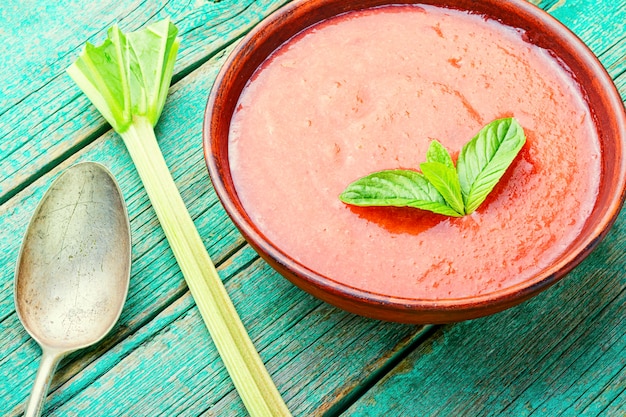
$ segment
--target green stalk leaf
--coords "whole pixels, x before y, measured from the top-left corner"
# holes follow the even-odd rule
[[[411,207],[449,216],[457,217],[461,215],[449,206],[444,198],[436,188],[419,172],[408,170],[385,170],[370,174],[357,180],[349,185],[340,196],[340,200],[348,204],[359,206],[382,206]]]
[[[457,163],[457,169],[466,212],[468,214],[472,213],[486,198],[504,174],[513,161],[524,144],[526,139],[523,129],[513,117],[495,120],[487,125],[471,140],[462,148]]]
[[[115,25],[108,30],[108,37],[101,46],[96,47],[88,43],[80,57],[66,70],[117,133],[123,133],[131,125],[133,116],[145,116],[154,126],[159,119],[167,94],[179,45],[176,27],[167,19],[151,25],[140,31],[130,33],[126,35]]]
[[[289,411],[272,381],[244,327],[208,254],[173,180],[154,135],[154,129],[163,108],[170,83],[179,42],[176,37],[177,29],[168,19],[149,26],[143,30],[125,35],[116,27],[111,28],[103,44],[97,47],[87,44],[83,53],[67,70],[69,74],[110,124],[121,136],[134,163],[195,302],[243,402],[251,416],[290,416]]]
[[[148,26],[145,30],[132,32],[127,35],[130,53],[131,79],[136,82],[131,83],[132,87],[132,95],[133,113],[146,116],[154,126],[157,122],[165,102],[174,67],[175,59],[180,42],[176,39],[177,29],[169,20],[164,20]]]

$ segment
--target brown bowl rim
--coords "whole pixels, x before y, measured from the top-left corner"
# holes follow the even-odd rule
[[[544,28],[542,35],[557,36],[596,78],[598,85],[604,92],[604,100],[613,111],[612,115],[619,133],[615,143],[620,142],[614,176],[615,189],[620,191],[603,211],[599,221],[593,228],[593,232],[571,247],[549,267],[544,269],[532,278],[496,291],[474,296],[439,299],[421,299],[390,296],[357,288],[317,273],[289,256],[260,232],[247,215],[236,196],[231,195],[223,179],[224,174],[229,175],[216,156],[217,141],[212,140],[215,121],[214,115],[223,109],[223,97],[220,91],[233,65],[237,65],[241,54],[251,53],[258,37],[265,36],[264,31],[288,18],[302,8],[312,9],[338,2],[335,0],[296,0],[280,8],[262,21],[235,47],[223,65],[214,83],[205,109],[203,129],[203,147],[207,168],[217,195],[229,216],[245,238],[258,253],[276,269],[296,285],[323,298],[326,292],[332,300],[343,299],[372,308],[380,313],[364,314],[377,318],[398,313],[401,317],[400,321],[412,321],[411,316],[432,316],[432,322],[441,322],[438,311],[454,320],[477,317],[506,308],[529,298],[557,282],[579,264],[598,244],[606,235],[620,213],[626,194],[626,113],[620,96],[611,78],[598,59],[582,40],[561,23],[545,11],[524,0],[511,0],[505,3],[494,0],[484,0],[491,8],[513,10],[524,19],[536,19]],[[387,1],[372,0],[370,7],[387,4],[432,4],[449,7],[449,3],[455,3],[454,8],[474,11],[474,2],[466,0]],[[352,10],[352,2],[346,1],[346,10]],[[346,309],[356,312],[354,307]]]

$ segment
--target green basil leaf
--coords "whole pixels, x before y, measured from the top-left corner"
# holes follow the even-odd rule
[[[460,215],[465,215],[465,209],[459,180],[456,169],[453,164],[451,166],[438,162],[428,162],[420,164],[420,169],[425,177],[437,190],[445,200],[448,205]]]
[[[448,151],[441,143],[436,140],[432,140],[429,146],[426,157],[427,157],[427,162],[437,162],[445,165],[451,168],[454,168],[454,163]]]
[[[389,170],[373,173],[354,182],[348,186],[340,198],[344,203],[362,206],[405,206],[418,208],[450,216],[459,217],[473,212],[486,198],[507,170],[525,143],[526,139],[523,129],[514,118],[506,118],[493,121],[484,127],[477,135],[464,145],[459,155],[456,167],[447,149],[436,140],[431,141],[427,154],[427,162],[420,164],[422,173],[406,170]]]
[[[419,172],[408,170],[385,170],[370,174],[355,181],[349,185],[339,197],[344,203],[359,206],[380,206],[411,207],[449,216],[457,217],[462,216],[449,206],[446,201],[436,188]]]
[[[497,119],[485,126],[473,139],[463,146],[457,162],[457,170],[465,206],[465,212],[470,215],[483,202],[504,174],[524,144],[526,139],[522,128],[514,118]]]

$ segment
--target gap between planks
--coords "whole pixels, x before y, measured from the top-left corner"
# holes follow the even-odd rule
[[[410,341],[396,352],[376,370],[375,370],[360,383],[347,393],[323,414],[324,417],[335,417],[340,415],[356,402],[374,386],[388,374],[410,354],[418,348],[421,344],[428,340],[442,325],[425,325],[417,332],[412,336]]]

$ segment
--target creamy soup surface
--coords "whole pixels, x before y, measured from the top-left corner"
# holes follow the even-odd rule
[[[278,49],[255,74],[243,92],[231,122],[229,156],[236,191],[250,217],[277,247],[308,267],[333,280],[358,289],[390,296],[431,300],[463,297],[493,292],[521,282],[556,259],[578,235],[595,202],[601,170],[599,142],[587,104],[571,75],[547,52],[525,41],[524,33],[478,15],[429,6],[389,6],[344,14],[309,28]],[[415,169],[424,161],[430,140],[437,139],[456,157],[462,146],[491,120],[514,115],[526,131],[527,143],[494,191],[476,212],[462,218],[450,218],[410,208],[355,208],[342,203],[337,197],[349,183],[373,171],[398,168]]]

